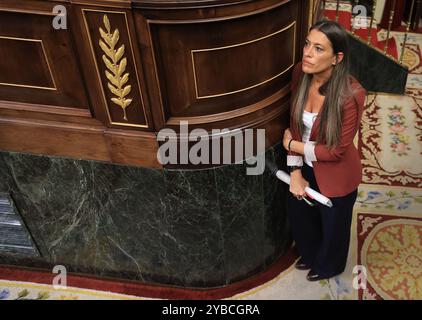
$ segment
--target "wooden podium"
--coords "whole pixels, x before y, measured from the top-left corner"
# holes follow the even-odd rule
[[[157,132],[164,128],[178,129],[180,121],[188,121],[192,128],[201,128],[209,132],[213,129],[267,128],[267,148],[280,141],[283,123],[288,117],[291,72],[294,65],[300,58],[304,38],[309,27],[314,1],[254,0],[207,0],[203,1],[183,0],[63,0],[59,2],[46,0],[1,0],[0,5],[0,150],[71,157],[151,167],[162,167],[157,161]],[[54,29],[52,23],[55,17],[54,8],[59,5],[66,9],[67,29]]]

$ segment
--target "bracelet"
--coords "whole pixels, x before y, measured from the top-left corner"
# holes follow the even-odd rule
[[[289,166],[289,171],[292,172],[298,169],[300,170],[303,168],[300,166]]]
[[[291,139],[290,140],[288,144],[288,151],[290,152],[291,151],[290,146],[291,146],[291,142],[295,140],[293,138]]]

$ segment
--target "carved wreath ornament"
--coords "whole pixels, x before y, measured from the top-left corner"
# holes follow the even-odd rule
[[[127,58],[123,57],[125,52],[125,48],[122,44],[117,50],[115,48],[119,40],[119,30],[116,28],[112,34],[111,29],[110,22],[106,14],[105,16],[104,14],[103,21],[106,31],[105,31],[100,27],[99,29],[102,39],[99,40],[99,44],[102,50],[105,54],[103,54],[102,58],[108,70],[105,70],[105,75],[109,81],[107,84],[110,91],[115,97],[111,98],[111,101],[122,108],[124,113],[124,120],[127,121],[126,108],[131,104],[132,100],[125,97],[131,92],[131,85],[125,85],[129,79],[129,73],[124,73],[127,65]]]

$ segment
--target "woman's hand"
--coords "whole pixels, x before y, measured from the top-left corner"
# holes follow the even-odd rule
[[[284,131],[283,140],[283,144],[284,148],[288,151],[288,145],[291,139],[292,139],[292,135],[290,129],[288,128]]]
[[[291,173],[291,177],[290,188],[289,190],[293,195],[294,196],[300,200],[300,199],[306,195],[305,190],[305,188],[309,186],[309,182],[304,179],[300,170],[296,170]]]

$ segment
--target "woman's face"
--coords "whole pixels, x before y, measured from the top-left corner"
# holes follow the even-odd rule
[[[313,74],[319,74],[327,72],[331,72],[333,64],[340,62],[342,58],[341,53],[338,57],[338,62],[336,60],[336,56],[334,53],[331,43],[324,33],[318,30],[314,29],[307,36],[303,50],[302,69],[304,73]]]

